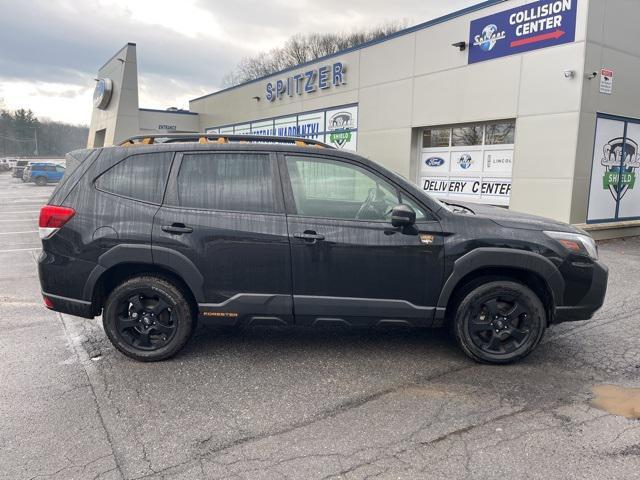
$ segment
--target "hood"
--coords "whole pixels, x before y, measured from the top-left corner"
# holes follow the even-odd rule
[[[521,229],[541,231],[541,230],[560,231],[584,234],[585,232],[578,228],[564,222],[529,214],[518,212],[505,208],[468,202],[451,201],[446,203],[453,206],[458,205],[472,211],[476,216],[486,218],[503,227]]]

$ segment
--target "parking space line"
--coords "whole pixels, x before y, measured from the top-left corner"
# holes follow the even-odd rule
[[[0,250],[0,254],[5,253],[17,252],[22,251],[28,251],[41,250],[41,247],[32,247],[32,248],[12,249],[4,250]]]
[[[40,213],[40,210],[31,210],[13,211],[9,211],[9,212],[4,209],[3,208],[1,212],[0,210],[0,215],[2,215],[4,213]]]
[[[18,234],[37,233],[39,232],[35,230],[30,230],[32,231],[26,231],[8,232],[0,232],[0,235],[5,235]]]
[[[5,203],[4,207],[0,207],[0,211],[5,212],[3,211],[7,211],[11,212],[13,210],[6,210],[12,207],[15,208],[39,208],[45,205],[40,203],[36,204],[28,205],[8,205]],[[1,200],[0,203],[4,203]]]

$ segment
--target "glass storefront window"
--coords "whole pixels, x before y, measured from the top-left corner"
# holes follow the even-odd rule
[[[419,155],[416,183],[426,192],[440,198],[449,198],[455,200],[466,200],[489,204],[508,206],[510,197],[512,168],[514,157],[515,119],[480,121],[479,122],[425,127],[423,135],[423,147]]]
[[[495,122],[486,124],[485,139],[485,144],[487,145],[514,144],[515,121],[506,121],[504,122]]]
[[[471,146],[482,145],[483,135],[483,125],[479,124],[470,124],[468,125],[463,125],[452,129],[452,146]]]
[[[428,129],[424,131],[423,138],[423,148],[444,147],[449,147],[450,143],[450,135],[451,129],[446,128],[444,129]]]

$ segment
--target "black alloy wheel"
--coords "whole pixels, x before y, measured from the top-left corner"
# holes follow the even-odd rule
[[[194,317],[195,308],[188,300],[183,290],[164,277],[148,274],[128,279],[116,287],[109,295],[104,305],[103,318],[103,326],[110,341],[119,351],[130,357],[140,361],[157,361],[171,357],[185,345],[195,328],[196,321]]]
[[[142,350],[156,350],[165,346],[171,341],[176,332],[177,320],[169,303],[158,294],[148,289],[145,289],[121,300],[118,310],[117,325],[118,331],[122,337],[130,346]]]
[[[526,286],[516,282],[506,280],[504,281],[491,281],[470,290],[459,304],[454,323],[454,331],[459,344],[465,353],[474,360],[486,363],[509,363],[521,359],[532,351],[542,338],[546,325],[546,311],[538,296]]]
[[[494,354],[510,354],[526,343],[532,333],[530,313],[526,305],[513,293],[497,293],[480,304],[476,304],[470,314],[468,328],[473,343],[482,350]]]

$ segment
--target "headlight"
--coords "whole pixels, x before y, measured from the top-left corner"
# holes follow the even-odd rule
[[[586,255],[590,257],[594,260],[598,258],[597,246],[593,238],[587,235],[571,233],[551,231],[545,231],[544,233],[548,236],[559,242],[566,250],[573,253]]]

